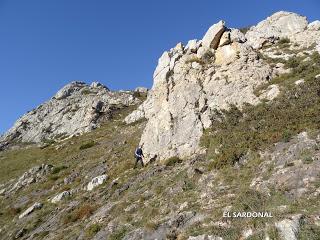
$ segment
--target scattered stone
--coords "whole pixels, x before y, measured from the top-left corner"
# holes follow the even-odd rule
[[[273,84],[269,86],[268,87],[260,96],[260,99],[266,99],[271,101],[272,100],[278,96],[280,92],[280,90],[278,86],[279,85]]]
[[[305,80],[304,79],[300,79],[296,81],[295,80],[295,85],[299,85],[305,83]]]
[[[35,211],[35,210],[40,209],[42,208],[43,204],[39,203],[36,203],[34,204],[26,210],[20,215],[19,214],[19,219],[20,219],[30,214]]]
[[[94,178],[88,183],[87,187],[87,191],[91,191],[92,190],[96,187],[104,183],[107,179],[107,175],[103,174],[105,175],[98,176]]]
[[[51,202],[53,203],[57,203],[66,198],[70,196],[71,194],[71,192],[69,191],[65,191],[57,195],[53,198],[52,198]]]
[[[15,192],[21,189],[22,188],[27,186],[33,183],[38,182],[44,179],[51,171],[53,167],[54,166],[50,165],[42,164],[43,165],[36,166],[30,169],[22,175],[12,187],[6,191],[6,192],[10,193]]]
[[[16,233],[15,238],[16,239],[18,239],[22,237],[26,234],[27,230],[28,229],[23,228],[21,229]]]
[[[223,240],[223,238],[215,236],[204,234],[203,235],[195,236],[191,236],[187,239],[190,240]]]
[[[80,176],[79,172],[72,172],[70,175],[64,178],[64,184],[66,184],[66,185],[71,183],[73,182]]]

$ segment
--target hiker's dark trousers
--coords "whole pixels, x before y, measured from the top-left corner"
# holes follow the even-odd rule
[[[139,161],[141,162],[143,168],[144,166],[144,165],[143,161],[141,157],[136,157],[136,161],[134,167],[135,168],[136,168]]]

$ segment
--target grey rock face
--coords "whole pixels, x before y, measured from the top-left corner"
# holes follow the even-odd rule
[[[199,145],[200,138],[204,130],[210,126],[215,109],[227,109],[231,103],[241,107],[245,103],[257,104],[260,100],[252,93],[256,86],[267,82],[272,74],[272,70],[268,65],[258,58],[256,53],[242,38],[241,34],[229,41],[224,41],[223,46],[213,49],[218,46],[222,34],[225,30],[224,23],[220,22],[212,27],[203,39],[201,47],[197,49],[195,41],[189,42],[186,49],[179,45],[169,51],[164,52],[160,58],[154,74],[154,84],[148,95],[147,100],[135,111],[125,119],[128,124],[145,117],[148,121],[140,142],[148,159],[153,156],[158,155],[160,160],[173,156],[186,157],[201,152]],[[239,32],[232,29],[234,33]]]
[[[112,92],[100,83],[94,82],[90,86],[82,82],[73,82],[60,89],[53,98],[21,117],[7,133],[0,138],[0,145],[5,145],[11,142],[37,142],[81,134],[89,131],[99,126],[101,121],[108,118],[112,112],[113,105],[125,106],[135,104],[139,102],[132,94],[123,92]]]

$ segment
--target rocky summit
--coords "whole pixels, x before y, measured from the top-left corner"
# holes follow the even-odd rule
[[[101,121],[108,119],[111,115],[113,110],[119,108],[126,106],[137,104],[139,100],[129,93],[123,92],[113,92],[103,85],[97,82],[93,82],[90,86],[83,82],[74,81],[61,89],[48,101],[22,116],[6,134],[0,138],[0,145],[4,146],[14,142],[44,142],[57,139],[61,139],[72,136],[81,134],[92,130],[98,127]]]
[[[88,85],[82,82],[72,82],[61,89],[49,100],[18,119],[12,128],[0,138],[0,239],[49,240],[67,239],[82,240],[120,240],[236,240],[243,239],[320,240],[320,214],[319,210],[320,188],[320,21],[308,22],[307,18],[294,13],[281,11],[274,14],[254,26],[236,29],[222,20],[212,25],[200,38],[178,44],[161,55],[154,72],[152,89],[138,87],[133,91],[112,91],[98,82]],[[138,145],[142,146],[144,155],[142,164],[135,165],[134,153]]]

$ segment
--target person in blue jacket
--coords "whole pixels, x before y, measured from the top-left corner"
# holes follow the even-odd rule
[[[138,146],[135,151],[135,157],[136,161],[134,167],[135,169],[139,161],[141,161],[142,167],[144,167],[143,158],[144,157],[143,153],[142,146]]]

